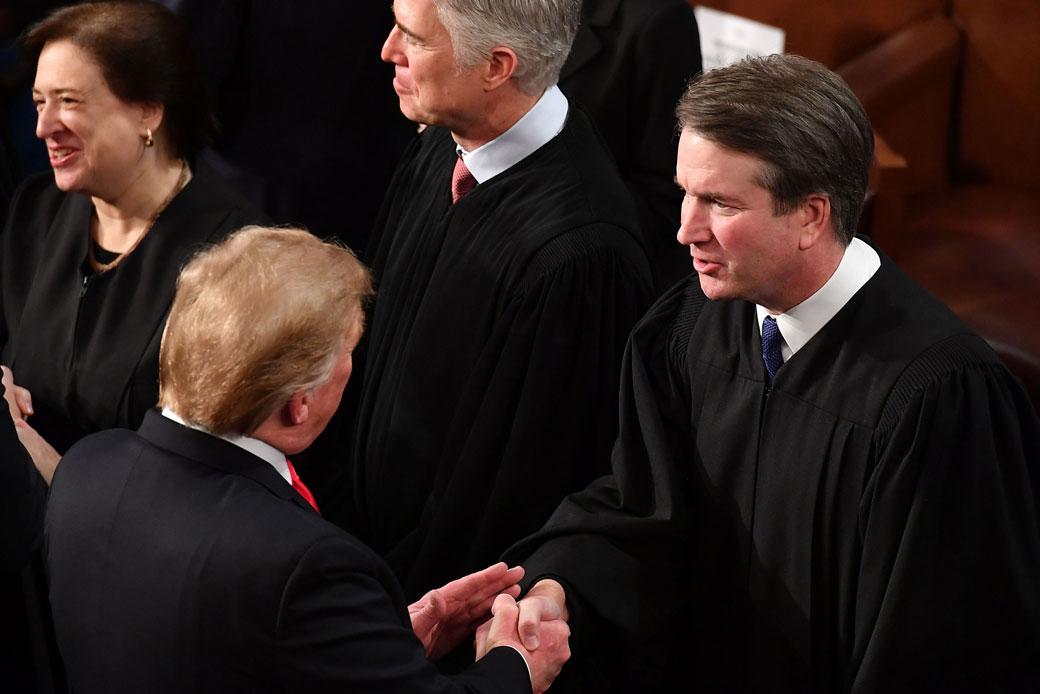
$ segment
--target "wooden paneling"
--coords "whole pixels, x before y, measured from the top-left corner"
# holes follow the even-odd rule
[[[981,181],[1040,190],[1040,19],[1040,3],[1036,0],[954,0],[954,16],[965,35],[967,49],[962,67],[955,176],[964,181]]]
[[[949,0],[874,0],[868,3],[852,2],[845,0],[745,0],[690,0],[691,6],[702,5],[739,15],[784,29],[786,33],[786,52],[803,55],[835,68],[883,40],[888,35],[918,19],[946,9]]]

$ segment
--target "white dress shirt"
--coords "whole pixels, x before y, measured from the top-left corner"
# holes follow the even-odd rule
[[[547,143],[560,133],[566,121],[569,105],[566,97],[556,85],[547,89],[531,109],[503,134],[470,152],[457,145],[457,151],[478,184],[482,183],[507,170]]]
[[[807,299],[783,313],[774,316],[781,334],[781,353],[785,362],[823,328],[866,283],[880,267],[880,259],[876,251],[860,239],[854,238],[846,249],[836,270],[824,285]],[[756,305],[756,313],[760,334],[765,317],[771,314],[762,305]]]

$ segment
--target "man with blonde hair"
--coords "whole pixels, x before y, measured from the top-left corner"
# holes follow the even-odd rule
[[[160,357],[160,412],[151,411],[138,431],[112,430],[86,438],[69,451],[53,480],[47,518],[46,552],[56,633],[72,689],[79,692],[254,692],[258,691],[523,692],[545,689],[568,656],[565,625],[560,621],[552,653],[529,656],[516,639],[515,582],[523,573],[500,564],[449,584],[406,609],[404,597],[389,569],[365,545],[324,519],[286,456],[307,448],[335,412],[352,367],[351,354],[362,332],[363,304],[372,293],[368,272],[348,249],[320,241],[304,230],[247,227],[193,259],[183,270],[163,338]],[[496,617],[477,637],[479,662],[452,681],[441,676],[429,661],[455,645],[493,604]]]

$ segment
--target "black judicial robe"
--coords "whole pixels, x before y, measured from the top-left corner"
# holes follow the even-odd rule
[[[411,599],[460,575],[492,564],[511,543],[540,527],[563,498],[606,471],[616,428],[616,397],[623,345],[629,330],[648,305],[651,288],[649,268],[636,231],[638,223],[626,189],[585,115],[572,108],[562,133],[513,167],[479,186],[456,205],[450,203],[450,182],[456,157],[454,140],[445,128],[428,128],[417,140],[396,173],[369,254],[379,293],[367,334],[354,459],[354,488],[363,526],[354,530],[389,560]]]
[[[824,328],[778,371],[772,390],[767,388],[752,303],[705,300],[696,277],[668,292],[636,327],[628,345],[622,379],[621,429],[613,460],[614,472],[564,502],[543,530],[513,548],[507,559],[523,561],[530,581],[551,573],[564,583],[577,613],[574,666],[591,647],[583,635],[607,625],[599,653],[626,660],[630,676],[647,686],[676,679],[707,691],[1036,691],[1040,686],[1040,529],[1038,525],[1040,426],[1023,389],[983,341],[884,257],[881,269]]]
[[[161,336],[181,266],[203,245],[216,242],[243,225],[263,222],[265,218],[205,166],[197,166],[192,180],[169,204],[137,247],[115,267],[102,273],[85,272],[93,207],[89,196],[58,190],[49,171],[31,178],[18,190],[0,244],[0,289],[2,296],[0,331],[3,364],[13,367],[16,383],[31,390],[35,414],[28,420],[60,454],[81,437],[104,428],[139,426],[145,412],[156,404],[158,393],[158,356]]]

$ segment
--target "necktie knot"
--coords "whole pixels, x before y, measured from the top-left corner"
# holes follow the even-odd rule
[[[768,376],[768,384],[771,385],[775,377],[777,370],[784,364],[781,349],[781,343],[782,337],[775,319],[771,316],[767,316],[764,320],[762,328],[762,353]]]
[[[456,161],[452,177],[451,189],[453,205],[466,195],[476,186],[476,180],[466,166],[461,156],[459,156]]]

